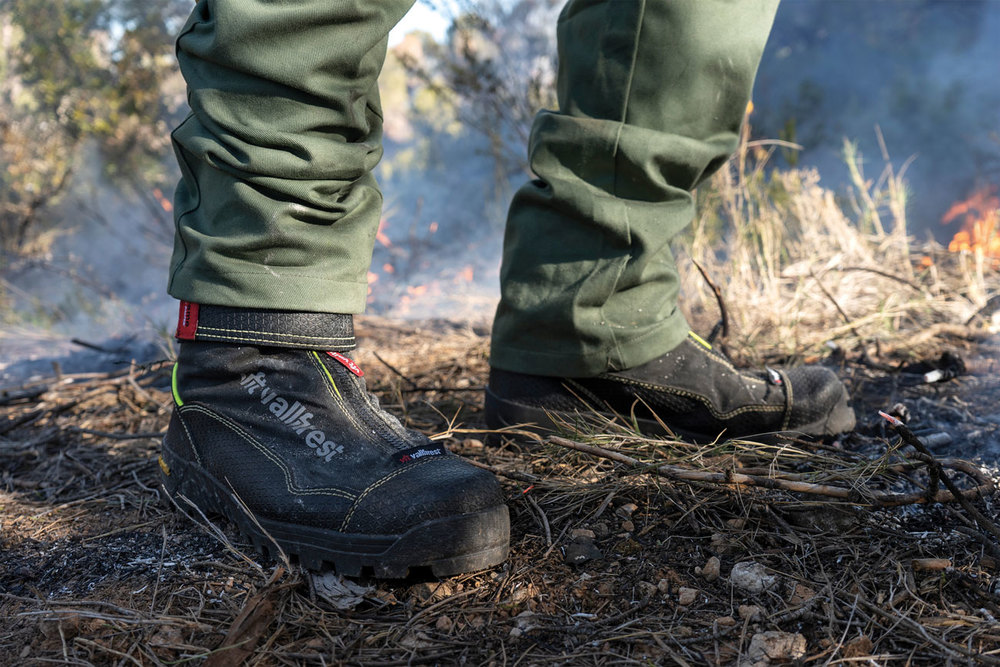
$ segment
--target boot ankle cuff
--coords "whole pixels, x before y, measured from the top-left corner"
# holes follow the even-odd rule
[[[180,340],[193,341],[205,341],[339,351],[348,351],[354,349],[355,343],[352,314],[298,312],[262,309],[249,309],[199,304],[181,301],[176,337]]]

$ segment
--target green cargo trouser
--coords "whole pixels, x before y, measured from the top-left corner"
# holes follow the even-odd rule
[[[559,19],[559,110],[542,112],[535,121],[528,152],[536,178],[519,189],[509,211],[501,274],[501,301],[494,326],[491,363],[503,369],[545,375],[582,376],[639,365],[673,348],[686,336],[687,325],[677,307],[678,278],[668,242],[693,218],[691,191],[732,153],[778,0],[570,0]],[[176,194],[177,230],[168,292],[180,299],[208,304],[317,312],[362,313],[382,198],[371,172],[381,157],[381,115],[376,80],[385,55],[387,34],[414,0],[200,0],[178,40],[178,57],[188,85],[192,113],[172,134],[183,177]]]

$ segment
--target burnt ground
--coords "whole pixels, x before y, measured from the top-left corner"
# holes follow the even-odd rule
[[[836,366],[848,384],[861,422],[855,434],[833,443],[782,441],[764,446],[722,442],[709,447],[637,438],[607,425],[588,433],[563,434],[568,441],[624,451],[648,465],[626,465],[567,449],[563,440],[485,439],[479,398],[487,370],[485,329],[448,322],[402,323],[363,317],[359,359],[381,401],[413,427],[440,437],[454,450],[500,473],[512,516],[512,550],[507,564],[492,571],[436,580],[419,571],[405,581],[343,580],[254,554],[229,525],[176,510],[159,487],[156,454],[170,408],[165,363],[102,373],[54,377],[0,395],[0,664],[226,665],[591,664],[765,665],[770,664],[990,664],[1000,662],[1000,605],[995,491],[984,492],[969,504],[924,502],[933,476],[913,454],[875,413],[902,403],[913,431],[937,456],[974,459],[986,478],[996,477],[1000,452],[1000,383],[995,366],[999,344],[974,327],[939,327],[894,345],[832,352],[818,361]],[[844,497],[748,485],[766,478],[848,491]],[[704,474],[701,480],[679,481],[650,473],[653,461]],[[954,369],[958,377],[928,385],[921,374],[937,365]],[[954,470],[949,476],[967,490],[977,482]],[[887,507],[891,493],[911,495],[908,504]]]

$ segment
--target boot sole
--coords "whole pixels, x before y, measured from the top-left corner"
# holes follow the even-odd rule
[[[176,456],[169,456],[172,463],[168,473],[161,464],[161,479],[166,490],[173,496],[184,496],[207,515],[218,514],[232,522],[257,550],[271,557],[278,557],[281,552],[296,557],[301,565],[312,570],[322,570],[331,567],[339,574],[355,577],[370,574],[378,578],[399,579],[407,577],[412,567],[428,569],[435,577],[444,577],[491,568],[505,561],[508,555],[510,526],[508,507],[500,505],[477,512],[439,518],[421,523],[403,533],[394,535],[353,534],[250,516],[228,488],[199,465],[187,462]],[[163,442],[164,453],[169,450],[168,444]]]
[[[579,424],[582,430],[593,430],[595,422],[586,420],[586,413],[574,413],[552,410],[522,404],[496,396],[488,386],[485,391],[485,416],[488,427],[494,429],[517,427],[542,435],[566,432],[566,425]],[[856,424],[854,412],[848,405],[846,391],[842,398],[826,417],[792,430],[740,436],[740,438],[765,443],[784,435],[791,436],[829,437],[852,430]],[[708,443],[727,438],[726,433],[711,435],[680,429],[666,430],[660,422],[636,416],[635,421],[641,433],[652,436],[667,436],[671,434],[698,443]],[[592,414],[626,425],[630,423],[622,416],[596,411]]]

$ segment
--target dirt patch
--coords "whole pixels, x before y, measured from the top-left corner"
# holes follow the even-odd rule
[[[226,523],[214,523],[170,505],[159,486],[156,456],[170,406],[165,363],[108,374],[51,378],[20,396],[12,391],[0,397],[0,540],[0,664],[366,664],[584,664],[659,663],[729,665],[874,661],[880,664],[994,663],[1000,644],[1000,598],[995,591],[1000,552],[997,539],[955,502],[873,507],[865,500],[868,490],[923,491],[930,485],[927,466],[918,461],[903,472],[892,465],[916,460],[875,412],[903,404],[912,429],[938,456],[975,458],[993,476],[1000,425],[1000,381],[990,360],[996,358],[995,342],[962,327],[888,350],[853,350],[818,360],[836,366],[848,382],[861,422],[856,433],[840,442],[820,444],[790,441],[759,447],[727,442],[708,447],[638,438],[613,427],[563,437],[627,453],[645,465],[624,465],[547,442],[486,437],[481,418],[481,393],[487,374],[486,328],[449,322],[401,323],[363,317],[358,358],[383,404],[408,423],[500,474],[512,515],[512,554],[502,568],[438,581],[418,575],[404,581],[346,581],[257,557]],[[647,463],[707,471],[747,471],[857,489],[847,500],[729,483],[679,482],[654,474]],[[963,358],[967,372],[942,383],[926,384],[920,362],[934,365],[946,349]],[[975,507],[992,520],[998,500],[995,494],[974,501]]]

